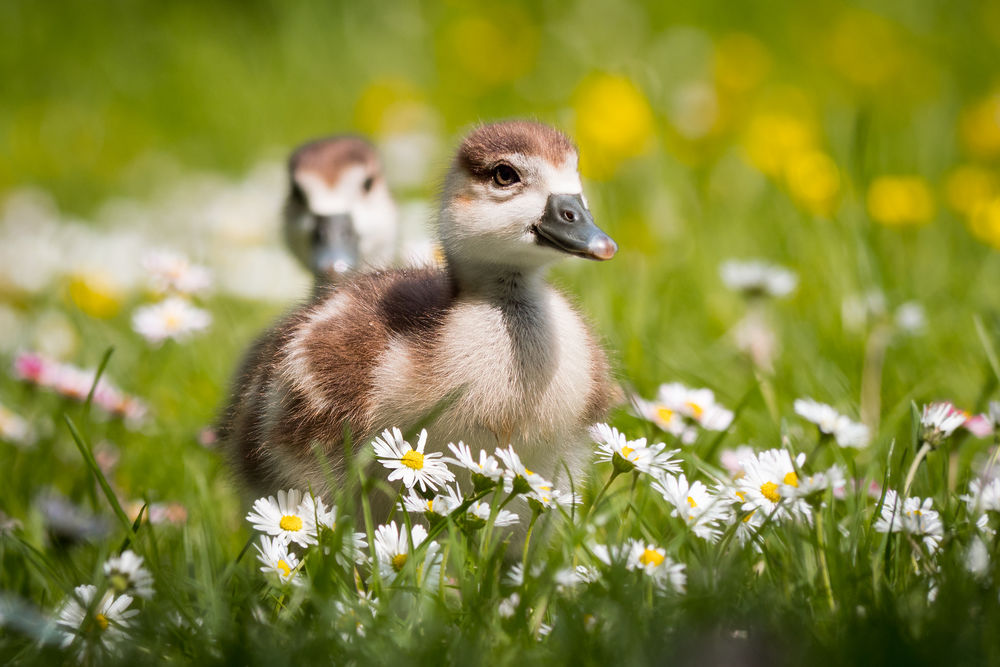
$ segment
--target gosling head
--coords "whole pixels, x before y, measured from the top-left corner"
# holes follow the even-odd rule
[[[286,242],[299,261],[314,274],[318,282],[334,281],[341,275],[356,268],[363,262],[388,260],[391,254],[395,231],[395,207],[374,148],[365,140],[350,135],[315,140],[301,146],[292,153],[288,164],[290,188],[284,211],[284,229]]]
[[[471,132],[462,142],[445,184],[439,232],[448,263],[459,271],[493,266],[523,271],[539,268],[568,255],[607,261],[618,251],[615,242],[595,224],[582,192],[577,149],[565,135],[549,126],[529,121],[518,120],[481,126]]]

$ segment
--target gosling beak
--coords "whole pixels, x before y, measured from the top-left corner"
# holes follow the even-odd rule
[[[345,273],[357,267],[360,259],[359,237],[355,229],[350,214],[335,214],[327,216],[316,216],[312,237],[313,267],[316,274],[324,276],[333,276]]]
[[[551,194],[548,198],[544,214],[534,228],[539,243],[576,256],[597,260],[609,260],[617,253],[617,245],[609,236],[595,225],[591,214],[579,194]]]

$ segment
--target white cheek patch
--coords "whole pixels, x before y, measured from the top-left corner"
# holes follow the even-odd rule
[[[577,167],[577,160],[575,156],[566,159],[561,165],[556,166],[544,161],[539,169],[540,179],[551,194],[582,194],[582,185]]]
[[[306,171],[295,173],[295,181],[304,192],[311,211],[319,215],[330,215],[349,212],[361,188],[361,184],[366,175],[366,169],[358,164],[343,170],[335,185],[331,186],[317,173]]]

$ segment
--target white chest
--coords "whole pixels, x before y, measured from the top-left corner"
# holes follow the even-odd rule
[[[430,428],[431,442],[441,449],[446,442],[459,440],[491,451],[496,445],[510,444],[540,471],[556,467],[554,462],[575,446],[586,425],[581,422],[593,384],[593,353],[584,324],[557,292],[546,290],[530,308],[516,312],[484,302],[461,303],[451,310],[433,346],[427,350],[396,340],[390,347],[376,372],[379,421],[394,418],[411,423],[443,401],[451,401]]]

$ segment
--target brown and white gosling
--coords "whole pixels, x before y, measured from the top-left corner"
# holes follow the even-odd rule
[[[236,378],[233,395],[221,422],[220,437],[247,491],[261,494],[288,487],[309,488],[319,494],[330,491],[328,470],[336,484],[344,472],[343,435],[349,432],[357,449],[389,426],[408,430],[432,415],[428,428],[428,452],[462,440],[474,449],[512,445],[527,467],[549,479],[565,484],[568,469],[577,483],[589,454],[588,426],[602,419],[618,395],[604,350],[583,319],[563,295],[545,282],[546,267],[568,255],[599,260],[611,259],[618,249],[613,240],[595,225],[582,192],[576,148],[565,135],[548,126],[525,120],[480,126],[462,141],[445,182],[437,230],[446,260],[444,268],[404,269],[352,274],[332,292],[290,314],[254,344]],[[313,444],[320,446],[325,461],[318,460]]]
[[[345,274],[363,267],[384,268],[394,258],[397,232],[397,211],[384,177],[379,159],[373,146],[362,138],[354,136],[335,136],[311,141],[295,148],[288,162],[289,192],[284,208],[284,234],[287,245],[303,266],[313,274],[316,294],[326,285],[340,282]]]

